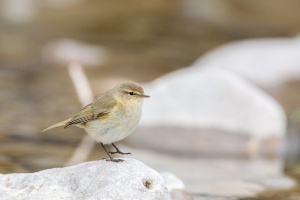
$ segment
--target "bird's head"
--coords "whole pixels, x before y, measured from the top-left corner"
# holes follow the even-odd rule
[[[138,83],[131,81],[126,81],[115,87],[115,88],[118,92],[118,97],[119,95],[122,99],[126,99],[132,101],[138,101],[142,102],[144,98],[148,98],[151,97],[145,94],[144,95],[144,90]]]

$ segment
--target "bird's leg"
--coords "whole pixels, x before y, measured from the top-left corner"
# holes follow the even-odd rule
[[[112,144],[116,150],[115,152],[108,152],[111,154],[116,154],[117,153],[123,155],[131,155],[131,153],[129,152],[125,153],[120,151],[113,142]]]
[[[122,162],[125,160],[119,159],[114,159],[108,152],[105,147],[103,143],[100,143],[101,145],[102,146],[109,157],[108,159],[104,159],[107,161],[118,162]]]

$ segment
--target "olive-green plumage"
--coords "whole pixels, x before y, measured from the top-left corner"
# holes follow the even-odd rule
[[[71,125],[78,124],[83,124],[88,122],[92,120],[94,120],[105,117],[106,116],[111,112],[113,111],[117,104],[117,102],[112,95],[108,93],[109,94],[103,95],[98,98],[92,103],[86,106],[69,121],[66,123],[65,128],[66,128]]]
[[[121,153],[112,142],[115,142],[121,140],[129,135],[136,128],[141,116],[141,108],[143,103],[143,99],[150,96],[145,95],[142,87],[137,83],[131,81],[127,81],[107,91],[96,99],[90,104],[86,106],[79,112],[71,118],[53,125],[42,131],[46,131],[56,127],[63,126],[66,128],[73,125],[85,129],[87,133],[104,147],[103,144],[113,144],[117,151],[117,153]],[[115,160],[108,154],[111,161],[121,161],[119,160]]]

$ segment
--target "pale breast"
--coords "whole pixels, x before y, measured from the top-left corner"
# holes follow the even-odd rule
[[[137,106],[131,107],[131,106],[126,108],[120,109],[112,113],[108,117],[101,119],[92,121],[87,123],[85,129],[88,134],[94,139],[98,142],[102,142],[104,144],[110,144],[118,141],[123,139],[133,132],[137,125],[141,117],[141,106]]]

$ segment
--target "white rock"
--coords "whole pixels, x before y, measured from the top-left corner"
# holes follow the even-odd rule
[[[218,67],[236,72],[252,82],[266,89],[277,89],[275,87],[289,79],[300,79],[300,36],[293,38],[278,38],[252,39],[230,43],[214,50],[199,58],[193,65],[198,68],[209,67]]]
[[[81,199],[92,200],[96,199],[107,200],[127,200],[147,199],[151,200],[156,199],[171,199],[166,187],[163,179],[159,174],[142,163],[138,161],[126,158],[126,162],[118,163],[102,161],[97,161],[84,163],[74,166],[63,168],[50,169],[34,173],[22,174],[14,174],[0,175],[0,199],[13,200],[37,200],[41,199],[46,200],[56,200]]]
[[[141,123],[141,127],[169,126],[180,127],[224,130],[226,132],[245,134],[252,136],[259,139],[264,139],[273,136],[277,136],[282,137],[285,133],[286,123],[285,115],[279,104],[272,98],[243,79],[227,70],[216,68],[199,69],[197,68],[188,68],[179,70],[157,79],[145,86],[145,90],[151,97],[150,101],[145,101]],[[186,140],[195,140],[195,138],[187,135]]]
[[[179,189],[184,189],[185,187],[184,183],[172,173],[168,172],[163,172],[161,173],[160,173],[163,178],[165,181],[166,185],[168,189],[168,191]]]

